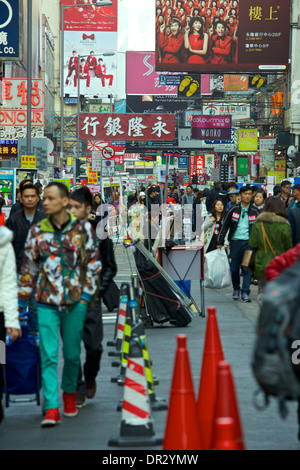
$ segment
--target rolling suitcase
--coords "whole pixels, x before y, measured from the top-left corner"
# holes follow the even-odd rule
[[[41,374],[41,368],[39,348],[38,343],[38,339],[30,329],[30,323],[27,316],[22,315],[20,318],[22,332],[22,336],[13,342],[7,342],[6,347],[6,362],[3,368],[3,381],[4,385],[3,390],[5,394],[5,405],[8,409],[9,403],[26,402],[32,402],[36,401],[37,405],[40,406]],[[19,398],[13,398],[17,396]]]

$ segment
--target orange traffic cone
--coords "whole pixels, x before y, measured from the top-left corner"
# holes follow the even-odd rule
[[[174,368],[166,427],[163,445],[163,450],[202,450],[202,441],[200,432],[200,428],[198,420],[195,396],[188,351],[186,346],[187,335],[177,335],[177,349]]]
[[[215,422],[215,444],[213,450],[238,450],[238,447],[234,437],[234,420],[229,417],[225,417],[221,418],[217,418]]]
[[[245,450],[242,429],[235,390],[230,364],[226,361],[220,361],[217,368],[216,391],[216,395],[214,413],[214,424],[217,418],[224,417],[231,417],[234,422],[234,438],[236,442],[238,450]],[[213,426],[212,435],[212,448],[215,448],[216,436],[216,431],[215,426]]]
[[[203,354],[201,375],[200,379],[197,406],[198,414],[203,442],[203,446],[204,450],[211,450],[211,439],[213,423],[214,408],[216,384],[216,375],[218,362],[224,359],[222,347],[219,333],[216,315],[216,307],[210,307],[207,309],[208,314],[204,350]]]

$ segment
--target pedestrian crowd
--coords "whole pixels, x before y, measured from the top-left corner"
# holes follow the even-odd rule
[[[58,378],[57,374],[59,343],[62,339],[64,364],[61,385],[63,391],[64,415],[70,417],[76,416],[79,408],[85,406],[86,399],[92,399],[96,393],[96,378],[100,369],[103,335],[101,304],[112,283],[117,271],[112,241],[107,235],[107,224],[99,224],[107,217],[107,204],[120,204],[120,198],[116,188],[111,192],[105,191],[103,199],[100,192],[93,196],[88,188],[83,187],[70,193],[65,185],[59,182],[50,182],[41,195],[41,187],[30,180],[23,180],[19,187],[19,199],[12,207],[8,218],[1,217],[4,201],[0,198],[0,288],[2,293],[0,301],[0,341],[5,342],[8,336],[11,342],[22,336],[21,320],[28,310],[31,328],[38,341],[41,360],[42,387],[45,414],[41,423],[42,427],[54,426],[60,422]],[[234,300],[250,302],[251,284],[257,283],[260,302],[267,282],[274,274],[295,262],[300,252],[300,185],[284,180],[280,186],[274,186],[273,195],[268,197],[265,191],[254,185],[239,186],[234,182],[223,184],[215,182],[213,187],[202,190],[189,184],[185,189],[168,186],[166,196],[159,185],[151,185],[134,190],[128,200],[126,209],[130,214],[137,206],[145,208],[153,237],[147,248],[152,248],[158,234],[162,215],[160,208],[165,200],[172,213],[177,205],[181,207],[184,215],[188,212],[191,217],[192,233],[191,244],[202,233],[205,254],[225,248],[230,268]],[[250,270],[244,259],[249,252],[254,255],[254,270]],[[81,365],[80,358],[82,340],[86,351],[85,363]],[[202,223],[200,232],[197,226],[197,214],[200,210]],[[2,376],[0,372],[0,404],[2,395]],[[3,418],[2,404],[0,410],[0,422]],[[153,218],[155,206],[160,209]]]

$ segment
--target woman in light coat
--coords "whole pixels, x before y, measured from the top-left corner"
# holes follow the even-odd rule
[[[11,337],[12,342],[21,335],[18,310],[18,298],[17,279],[15,253],[12,244],[13,234],[6,226],[0,226],[0,423],[3,419],[2,398],[2,378],[1,351],[5,350],[4,346],[6,334]]]
[[[204,224],[204,253],[207,253],[216,249],[217,249],[217,238],[222,226],[226,213],[227,213],[225,209],[224,204],[221,198],[219,198],[214,201],[212,209],[210,213],[206,216]],[[226,235],[224,246],[226,250],[229,244],[228,239]]]

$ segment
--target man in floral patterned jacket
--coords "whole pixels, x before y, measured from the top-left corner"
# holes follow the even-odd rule
[[[26,241],[19,285],[19,307],[20,313],[26,306],[32,290],[36,286],[36,299],[39,329],[42,378],[42,388],[45,401],[45,407],[46,415],[41,423],[42,427],[53,426],[60,423],[57,370],[60,333],[63,341],[64,364],[61,387],[63,391],[64,415],[69,417],[76,416],[78,412],[76,406],[75,400],[80,359],[80,350],[83,330],[88,304],[96,290],[101,266],[99,255],[90,223],[79,220],[66,210],[69,203],[69,194],[65,185],[58,182],[52,182],[45,188],[43,202],[44,212],[49,216],[31,227]]]

